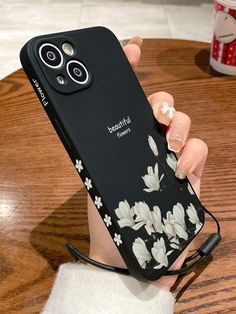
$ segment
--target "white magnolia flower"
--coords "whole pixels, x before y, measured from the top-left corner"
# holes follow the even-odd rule
[[[173,171],[176,171],[177,164],[177,160],[174,154],[172,153],[167,154],[169,153],[167,153],[166,161],[169,167],[172,168]]]
[[[129,204],[126,199],[123,201],[119,202],[119,206],[116,210],[115,208],[115,212],[118,218],[119,218],[118,223],[120,226],[122,228],[127,226],[132,227],[135,223],[133,218],[134,214],[134,209],[129,207],[131,206]]]
[[[109,227],[109,225],[112,225],[111,218],[111,217],[106,214],[105,215],[104,219],[103,219],[106,224],[107,227]]]
[[[163,237],[160,238],[160,239],[155,242],[151,250],[152,254],[154,258],[154,259],[160,264],[154,267],[155,269],[159,269],[163,267],[168,267],[168,261],[167,256],[171,254],[173,251],[174,250],[168,251],[166,254],[166,248],[165,243]]]
[[[99,208],[103,206],[101,199],[101,197],[95,196],[95,201],[94,202],[98,209],[101,209]]]
[[[114,241],[116,242],[117,246],[118,246],[123,243],[121,239],[121,235],[116,233],[114,235]]]
[[[154,206],[153,209],[154,210],[150,213],[152,214],[154,230],[159,233],[163,233],[163,229],[162,225],[161,214],[160,208],[158,206]]]
[[[147,174],[141,178],[143,179],[145,184],[147,187],[148,188],[143,190],[147,192],[158,191],[160,188],[160,183],[164,175],[164,174],[162,175],[160,179],[159,180],[158,169],[158,165],[156,162],[154,169],[150,166],[148,166],[147,170],[148,174]]]
[[[163,218],[164,225],[163,223],[163,229],[169,239],[172,238],[172,241],[176,242],[177,237],[187,240],[188,239],[188,235],[186,231],[186,226],[184,216],[184,211],[183,206],[179,203],[177,203],[173,208],[173,212],[172,214],[169,210],[167,213],[166,218],[167,219]]]
[[[145,229],[150,236],[152,232],[155,232],[154,226],[152,213],[151,213],[150,209],[146,203],[139,201],[141,202],[136,202],[134,206],[134,212],[136,215],[135,222],[141,223],[140,224],[140,226],[145,225]],[[133,229],[135,229],[134,227]]]
[[[175,108],[166,102],[165,101],[162,105],[161,110],[163,114],[167,114],[170,120],[171,119],[172,119],[176,110],[175,109]]]
[[[152,257],[151,256],[151,255],[147,249],[145,242],[139,237],[138,238],[137,237],[133,243],[132,248],[133,252],[137,259],[139,264],[140,264],[141,268],[146,268],[146,263],[150,261]]]
[[[84,183],[87,189],[88,190],[92,188],[92,186],[91,179],[90,179],[86,177],[86,178]]]
[[[171,238],[170,241],[170,246],[174,249],[178,249],[179,251],[180,247],[180,243],[178,238]]]
[[[202,223],[200,221],[196,210],[192,203],[191,202],[187,209],[187,213],[190,221],[191,223],[196,225],[195,234],[201,229],[202,225]]]
[[[194,195],[195,194],[190,184],[188,182],[188,186],[187,186],[190,193],[190,194]]]
[[[78,170],[79,174],[83,169],[82,162],[83,161],[76,159],[75,168]]]
[[[152,136],[148,135],[148,142],[150,147],[153,152],[154,155],[157,156],[158,156],[158,151],[157,146]]]

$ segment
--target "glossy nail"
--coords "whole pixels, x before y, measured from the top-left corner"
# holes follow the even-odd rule
[[[141,49],[141,47],[143,43],[143,39],[142,38],[138,36],[135,36],[131,38],[129,42],[129,44],[133,43],[131,44],[135,44],[138,45]]]
[[[170,134],[167,138],[168,145],[168,149],[177,153],[179,152],[184,145],[185,143],[184,137],[181,135],[174,134]]]
[[[187,175],[190,169],[191,165],[191,163],[189,159],[182,159],[184,160],[179,159],[178,161],[176,170],[175,175],[177,177],[180,179],[184,179]]]
[[[185,178],[187,174],[185,169],[181,168],[177,168],[175,174],[175,176],[179,178],[180,179],[184,179]]]
[[[170,123],[174,115],[175,111],[174,107],[172,106],[169,103],[165,102],[164,102],[159,104],[154,107],[154,113],[156,118],[159,122],[168,126]]]

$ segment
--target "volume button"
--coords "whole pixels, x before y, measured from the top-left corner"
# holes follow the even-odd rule
[[[65,141],[69,148],[70,147],[71,149],[71,146],[67,138],[62,129],[60,125],[56,119],[54,119],[54,121],[55,127],[58,132],[63,140]]]

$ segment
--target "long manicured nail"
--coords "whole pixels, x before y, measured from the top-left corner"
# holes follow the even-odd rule
[[[177,168],[175,174],[175,176],[179,178],[180,179],[184,179],[185,178],[187,174],[185,169],[181,168]]]
[[[180,179],[184,179],[187,175],[190,169],[191,163],[190,165],[190,161],[189,159],[185,159],[183,160],[179,159],[178,161],[176,170],[175,175],[177,177]]]
[[[141,47],[143,43],[143,39],[142,38],[138,36],[135,36],[131,38],[129,42],[129,44],[135,44],[139,46],[141,49]]]
[[[167,137],[168,149],[177,153],[178,153],[185,144],[186,141],[184,132],[183,128],[177,125],[174,125],[167,134],[166,137]]]
[[[172,106],[169,103],[165,102],[164,102],[159,104],[154,107],[154,113],[156,118],[159,122],[168,126],[170,123],[174,115],[175,111],[174,107]]]

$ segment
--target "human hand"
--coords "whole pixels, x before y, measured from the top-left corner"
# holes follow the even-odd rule
[[[200,195],[200,189],[201,177],[207,156],[208,152],[207,145],[201,140],[197,138],[188,138],[191,122],[190,117],[182,112],[174,111],[174,99],[170,94],[163,92],[157,92],[147,98],[152,108],[155,118],[162,124],[167,126],[167,130],[166,135],[168,143],[169,149],[176,152],[178,157],[176,176],[182,179],[187,176],[199,198]],[[127,268],[125,263],[119,252],[91,198],[88,193],[88,216],[90,239],[90,246],[89,257],[102,263],[108,264],[113,266]],[[142,39],[138,37],[133,37],[123,49],[133,69],[137,67],[141,54]],[[164,276],[152,284],[159,286],[169,288],[173,285],[178,276]],[[190,244],[183,252],[170,268],[170,270],[182,268],[181,267],[189,251]],[[162,110],[167,107],[170,110]]]

